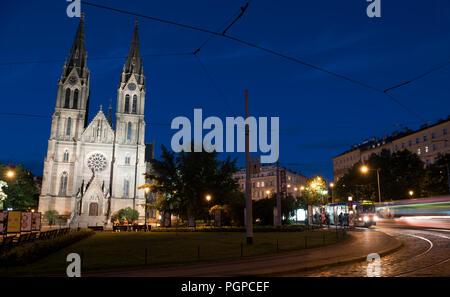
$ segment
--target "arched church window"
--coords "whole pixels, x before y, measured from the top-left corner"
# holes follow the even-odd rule
[[[131,136],[132,132],[131,127],[132,127],[131,122],[128,122],[127,129],[127,140],[131,140]]]
[[[66,135],[69,136],[71,135],[71,119],[72,118],[68,117],[67,122]]]
[[[129,113],[130,95],[129,97],[128,93],[125,97],[125,100],[124,113]]]
[[[79,108],[78,107],[78,102],[79,90],[77,89],[75,89],[74,93],[73,104],[72,108],[75,109]]]
[[[66,90],[65,101],[64,108],[70,108],[70,99],[71,91],[68,87]]]
[[[64,153],[63,157],[63,161],[66,162],[70,161],[69,160],[69,152],[66,150]]]
[[[129,182],[126,178],[124,181],[124,185],[123,192],[124,197],[128,197],[129,195]]]
[[[130,157],[128,154],[125,158],[125,164],[128,165],[130,164]]]
[[[136,93],[133,97],[132,109],[132,113],[135,114],[137,113],[137,96]]]
[[[61,176],[60,183],[60,195],[65,196],[67,191],[67,186],[68,176],[67,172],[63,172]]]

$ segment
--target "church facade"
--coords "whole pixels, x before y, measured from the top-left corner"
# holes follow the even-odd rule
[[[141,221],[144,217],[145,192],[136,188],[145,183],[146,164],[145,159],[145,131],[144,110],[146,89],[139,47],[138,26],[136,21],[133,39],[120,77],[117,94],[115,129],[112,124],[111,105],[107,117],[100,108],[91,122],[88,123],[90,88],[90,72],[87,66],[87,53],[85,48],[84,27],[84,14],[81,19],[69,57],[64,64],[62,74],[58,82],[55,109],[52,118],[50,137],[48,141],[47,155],[45,159],[41,194],[39,200],[39,211],[44,214],[47,210],[56,210],[59,214],[69,216],[69,224],[90,225],[103,225],[109,223],[111,215],[119,209],[130,207],[139,211]]]

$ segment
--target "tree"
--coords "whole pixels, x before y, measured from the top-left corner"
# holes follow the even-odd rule
[[[50,226],[52,226],[60,216],[58,212],[59,211],[53,210],[49,210],[44,213],[44,216],[47,220]]]
[[[253,216],[255,220],[258,219],[261,225],[274,225],[274,209],[276,206],[276,193],[273,193],[270,198],[260,199],[253,201]],[[283,193],[280,194],[281,204],[281,212],[282,218],[284,218],[283,222],[284,224],[288,223],[290,217],[295,216],[295,210],[300,206],[300,201],[295,198],[290,194],[286,195]]]
[[[126,207],[128,208],[121,209],[114,213],[111,217],[111,221],[114,222],[117,218],[121,224],[126,220],[131,222],[136,220],[139,218],[139,214],[138,211],[134,210],[130,207]]]
[[[6,194],[8,198],[3,201],[4,205],[4,208],[12,208],[15,210],[27,210],[30,208],[34,208],[37,204],[38,194],[36,185],[33,179],[33,175],[28,171],[24,169],[22,165],[14,166],[10,166],[0,165],[0,177],[2,177],[7,184],[7,187],[3,187],[4,194]],[[12,172],[12,177],[7,174],[8,172]]]
[[[3,210],[3,202],[7,197],[7,193],[6,195],[3,190],[4,186],[5,188],[7,187],[7,183],[1,180],[0,181],[0,210]]]
[[[305,200],[308,205],[325,204],[327,203],[329,195],[328,192],[328,188],[324,178],[321,176],[317,176],[313,178],[309,184],[305,186],[305,189],[303,193],[303,199]]]
[[[449,194],[449,179],[448,172],[450,165],[450,154],[440,154],[437,159],[435,163],[431,164],[425,171],[425,173],[421,187],[421,196],[426,197],[441,195],[445,195]]]
[[[233,173],[237,171],[235,158],[232,162],[229,156],[225,161],[217,160],[218,152],[194,152],[193,145],[190,152],[181,152],[176,154],[167,150],[162,144],[162,160],[152,159],[151,164],[154,172],[146,177],[155,181],[155,183],[151,190],[160,194],[162,198],[158,202],[158,209],[165,211],[169,211],[185,219],[189,217],[202,218],[208,218],[209,202],[205,200],[206,195],[211,195],[213,204],[224,205],[229,204],[229,200],[235,198],[234,192],[238,191],[238,185],[232,176]]]
[[[424,164],[417,155],[412,153],[408,150],[404,150],[393,153],[387,150],[383,149],[379,155],[373,153],[364,164],[369,168],[368,173],[362,173],[360,169],[363,164],[360,162],[353,165],[344,176],[339,179],[335,185],[333,193],[334,197],[337,201],[346,201],[350,195],[356,200],[367,200],[378,201],[378,185],[376,168],[379,172],[381,199],[384,201],[403,199],[409,198],[408,193],[411,190],[419,194],[425,170]]]

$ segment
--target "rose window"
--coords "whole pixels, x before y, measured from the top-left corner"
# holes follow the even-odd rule
[[[99,153],[95,153],[88,158],[87,164],[90,169],[96,171],[103,171],[106,167],[107,164],[105,156]]]

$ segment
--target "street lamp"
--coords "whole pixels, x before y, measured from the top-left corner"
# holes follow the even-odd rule
[[[377,174],[378,193],[379,203],[381,203],[381,196],[380,185],[379,170],[380,170],[379,168],[375,169],[371,169],[364,165],[360,168],[360,169],[363,174],[365,174],[370,170],[376,170]]]
[[[6,176],[9,178],[13,178],[15,176],[15,172],[13,170],[9,170],[6,172]]]
[[[145,230],[148,231],[148,195],[150,191],[150,187],[146,186],[148,187],[145,187],[144,192],[145,190]]]
[[[411,189],[409,192],[409,196],[412,198],[414,193]]]
[[[212,199],[211,195],[207,194],[209,195],[205,195],[207,196],[205,197],[208,202]]]
[[[331,189],[331,197],[332,203],[334,203],[333,200],[333,190],[332,192],[334,185],[333,181],[332,183],[331,181],[329,185]]]
[[[314,189],[318,186],[317,185],[316,183],[311,183],[311,188]]]

